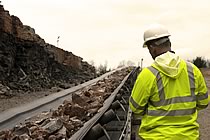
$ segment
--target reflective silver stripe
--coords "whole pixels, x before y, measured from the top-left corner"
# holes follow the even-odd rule
[[[189,80],[191,92],[192,97],[193,96],[195,96],[195,80],[194,76],[193,69],[192,65],[188,62],[186,62],[187,66]]]
[[[135,107],[134,108],[141,110],[145,110],[145,106],[139,106],[134,100],[132,96],[130,96],[130,100],[129,98],[131,104]]]
[[[201,100],[208,99],[208,92],[204,93],[206,94],[201,95],[197,95],[197,100]]]
[[[155,107],[163,106],[176,103],[191,102],[196,101],[196,97],[194,96],[185,96],[183,97],[176,97],[164,100],[156,101],[157,102],[153,101],[150,103]]]
[[[153,116],[177,116],[190,115],[196,112],[196,108],[191,108],[193,109],[190,109],[176,110],[167,111],[163,110],[148,110],[148,115]]]
[[[160,72],[156,69],[154,67],[151,66],[147,68],[156,76],[157,85],[158,89],[159,97],[160,100],[165,100],[165,96],[163,84],[162,79],[160,75]]]
[[[157,76],[159,72],[158,70],[151,66],[150,67],[146,67],[154,74],[157,78]]]
[[[156,107],[161,106],[167,105],[171,104],[176,103],[191,102],[196,101],[195,92],[194,93],[195,89],[195,81],[194,77],[193,68],[191,64],[187,62],[187,67],[189,80],[191,92],[191,96],[174,97],[174,98],[165,99],[165,95],[164,90],[162,79],[160,75],[160,72],[158,70],[151,66],[147,68],[156,76],[156,77],[158,89],[159,94],[159,98],[160,100],[156,102],[155,101],[151,101],[151,104]]]
[[[195,90],[195,80],[194,76],[193,69],[192,65],[190,63],[186,62],[187,66],[188,75],[190,87],[191,96],[173,97],[175,98],[165,99],[165,97],[164,88],[161,76],[160,77],[160,73],[158,70],[151,66],[147,68],[156,76],[156,77],[158,89],[159,97],[160,100],[158,101],[152,101],[150,100],[151,105],[155,106],[153,107],[158,107],[172,104],[177,103],[193,102],[196,101]],[[148,110],[147,114],[151,116],[177,116],[190,115],[196,112],[196,108],[191,109],[175,110],[169,110],[171,111],[165,110]],[[200,96],[199,99],[204,98],[204,96]]]
[[[208,103],[207,105],[198,105],[196,106],[202,109],[203,109],[208,107]]]

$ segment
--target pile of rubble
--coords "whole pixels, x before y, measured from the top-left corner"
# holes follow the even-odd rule
[[[126,75],[130,72],[131,68],[127,68],[121,70],[114,73],[108,77],[98,82],[90,87],[85,89],[79,94],[72,94],[72,100],[65,100],[56,110],[52,110],[48,112],[44,112],[42,113],[27,119],[24,124],[17,126],[10,130],[5,130],[0,132],[0,139],[14,139],[18,140],[33,139],[45,140],[44,139],[54,140],[70,138],[74,133],[82,127],[84,123],[94,116],[103,105],[103,103],[111,94],[117,87],[121,82]]]
[[[56,86],[63,88],[68,88],[94,78],[96,75],[95,68],[87,63],[83,61],[81,57],[77,56],[70,52],[61,49],[47,43],[37,34],[36,34],[34,29],[29,26],[23,24],[18,17],[9,14],[0,3],[0,76],[0,84],[9,90],[16,91],[40,91],[43,89],[49,89]],[[7,97],[8,92],[4,92]],[[5,95],[2,92],[1,96]]]

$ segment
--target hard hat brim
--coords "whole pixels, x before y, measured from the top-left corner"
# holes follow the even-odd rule
[[[146,44],[147,42],[153,40],[164,37],[168,37],[172,35],[168,34],[163,34],[163,35],[155,37],[152,37],[144,41],[143,46],[143,48],[147,48],[148,46]]]

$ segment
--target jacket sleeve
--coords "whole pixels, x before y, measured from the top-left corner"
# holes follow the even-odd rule
[[[198,83],[196,84],[198,85],[197,90],[198,93],[197,96],[196,106],[198,110],[205,109],[208,105],[208,91],[205,80],[202,74],[198,68],[196,66],[196,75]]]
[[[150,93],[153,83],[151,72],[146,68],[142,70],[142,71],[138,76],[133,88],[132,91],[131,95],[129,99],[129,105],[131,109],[135,115],[144,115],[150,95]]]

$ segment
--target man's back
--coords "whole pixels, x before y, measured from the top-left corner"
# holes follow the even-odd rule
[[[197,119],[197,109],[201,109],[206,107],[208,103],[208,99],[207,89],[203,77],[197,67],[190,63],[187,63],[171,52],[167,52],[159,56],[155,59],[155,63],[151,66],[142,70],[134,86],[130,100],[130,107],[136,114],[143,115],[142,122],[139,133],[140,136],[145,139],[198,139],[199,135],[198,128],[199,126],[196,121]]]

